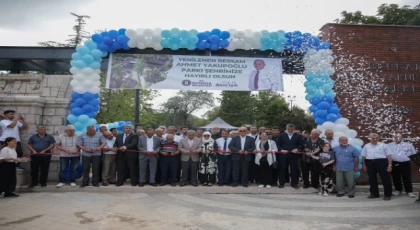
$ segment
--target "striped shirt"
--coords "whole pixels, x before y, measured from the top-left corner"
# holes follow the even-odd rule
[[[94,156],[99,156],[101,155],[101,151],[96,151],[96,150],[102,143],[106,142],[106,140],[101,133],[97,133],[93,136],[90,136],[85,133],[78,138],[77,145],[78,145],[82,146],[87,149],[94,150],[94,152],[93,153],[85,152],[86,151],[82,150],[82,155],[85,156],[89,157]]]
[[[169,154],[176,152],[178,149],[178,143],[176,142],[168,143],[170,142],[164,141],[161,144],[161,151],[165,152]]]

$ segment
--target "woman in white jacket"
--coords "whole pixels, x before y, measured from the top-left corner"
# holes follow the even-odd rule
[[[268,135],[265,131],[260,134],[260,139],[256,139],[256,150],[253,152],[256,154],[255,159],[255,163],[260,166],[261,177],[259,181],[261,183],[258,187],[262,188],[263,187],[271,188],[272,177],[272,173],[271,166],[276,163],[276,153],[278,149],[275,141],[268,139]]]

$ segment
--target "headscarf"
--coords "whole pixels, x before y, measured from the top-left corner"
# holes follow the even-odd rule
[[[203,143],[214,142],[214,141],[211,137],[211,133],[209,131],[205,131],[203,134],[202,141]],[[208,135],[210,136],[209,139],[205,139],[205,137],[203,136]]]

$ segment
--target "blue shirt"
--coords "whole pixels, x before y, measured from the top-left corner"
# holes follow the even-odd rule
[[[354,163],[354,158],[359,157],[360,154],[356,148],[350,145],[344,146],[339,145],[339,146],[334,147],[333,149],[335,156],[335,160],[336,158],[335,164],[338,172],[339,171],[353,171],[355,166]]]
[[[37,134],[33,135],[32,135],[28,141],[28,144],[32,145],[32,148],[38,153],[48,148],[51,144],[55,144],[56,143],[54,137],[50,135],[46,134],[42,137],[41,137]],[[47,153],[51,153],[52,150],[48,150]]]

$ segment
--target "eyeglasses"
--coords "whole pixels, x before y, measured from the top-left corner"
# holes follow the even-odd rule
[[[240,130],[237,132],[247,132],[244,130]]]

